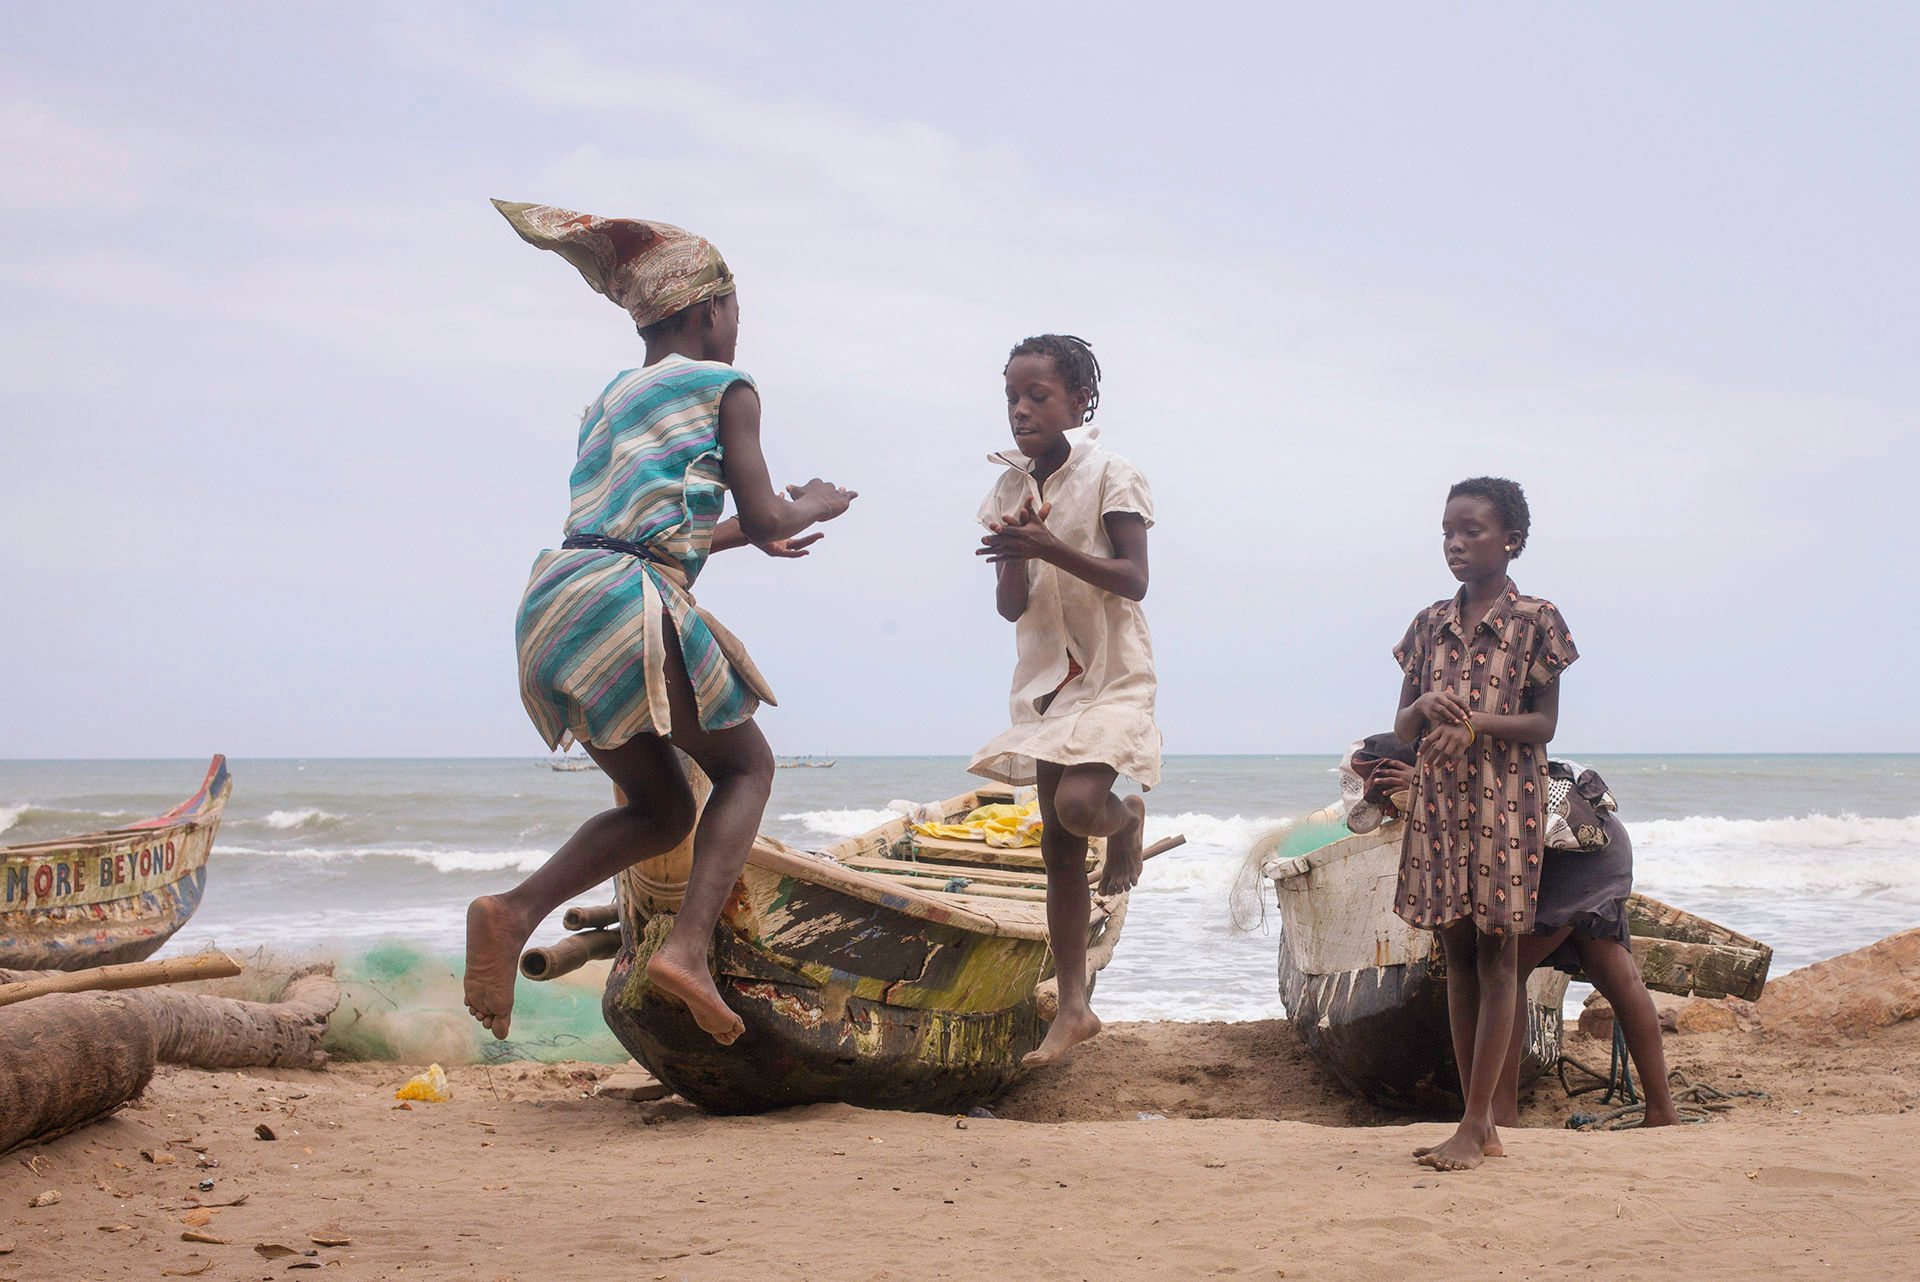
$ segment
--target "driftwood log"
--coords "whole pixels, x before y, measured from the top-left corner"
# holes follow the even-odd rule
[[[0,984],[0,1007],[51,993],[113,991],[232,977],[243,973],[241,965],[225,953],[209,952],[186,957],[91,967],[83,970],[54,972],[28,981]]]
[[[0,1010],[0,1154],[28,1140],[47,1140],[111,1113],[144,1090],[155,1068],[158,1042],[154,1019],[129,995],[105,993],[53,994]]]
[[[328,1058],[320,1043],[341,993],[328,964],[297,971],[275,1003],[249,1002],[163,988],[107,993],[53,993],[0,1008],[0,1153],[27,1141],[49,1139],[113,1111],[144,1090],[157,1062],[204,1068],[270,1067],[321,1068]],[[58,973],[0,970],[0,983],[28,982]]]

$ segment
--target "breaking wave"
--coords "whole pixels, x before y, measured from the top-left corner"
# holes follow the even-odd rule
[[[219,842],[215,850],[216,856],[239,856],[255,858],[330,861],[386,859],[410,861],[446,873],[513,871],[533,871],[553,854],[549,849],[486,851],[408,847],[378,847],[265,849]]]
[[[321,827],[343,821],[345,817],[315,808],[295,810],[276,810],[269,813],[264,821],[268,827],[277,830],[286,830],[310,827]]]

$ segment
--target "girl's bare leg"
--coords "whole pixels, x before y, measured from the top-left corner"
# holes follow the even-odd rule
[[[692,793],[672,747],[687,751],[714,785],[695,836],[693,865],[681,910],[665,944],[648,963],[649,979],[685,1002],[701,1028],[728,1044],[744,1030],[743,1022],[722,1001],[704,960],[713,928],[751,848],[771,785],[774,759],[754,722],[711,733],[699,727],[697,705],[678,644],[667,646],[666,679],[674,732],[672,743],[658,735],[644,734],[613,750],[583,745],[629,801],[588,821],[543,867],[506,895],[482,897],[469,907],[466,993],[469,1010],[498,1037],[506,1037],[518,958],[533,930],[555,907],[637,862],[669,852],[684,840],[695,819]],[[678,636],[669,618],[667,636]]]
[[[1451,923],[1437,930],[1447,972],[1447,1008],[1450,1036],[1464,1100],[1472,1070],[1479,997],[1476,956],[1477,933],[1470,918]],[[1438,1145],[1418,1147],[1412,1153],[1417,1158],[1424,1157]]]
[[[464,994],[467,1008],[483,1026],[503,1040],[508,1035],[520,955],[533,931],[559,905],[609,879],[634,862],[666,853],[683,841],[694,820],[694,800],[684,773],[663,739],[644,734],[615,750],[588,749],[628,799],[626,804],[601,812],[583,823],[542,867],[506,894],[477,898],[468,909]]]
[[[1043,823],[1041,848],[1047,875],[1047,918],[1058,988],[1058,1010],[1039,1048],[1022,1058],[1022,1068],[1043,1067],[1057,1062],[1069,1049],[1099,1033],[1102,1024],[1090,1007],[1086,959],[1092,902],[1085,872],[1087,836],[1071,829],[1059,816],[1057,803],[1066,768],[1044,761],[1036,763],[1038,802]]]
[[[1592,940],[1576,939],[1583,969],[1612,1008],[1621,1027],[1634,1065],[1639,1069],[1646,1107],[1643,1127],[1670,1125],[1679,1121],[1668,1081],[1662,1038],[1657,1012],[1630,951],[1614,940]]]
[[[1519,936],[1477,934],[1473,941],[1473,969],[1478,993],[1469,1058],[1460,1065],[1466,1104],[1464,1116],[1454,1135],[1419,1158],[1420,1163],[1442,1170],[1467,1170],[1480,1166],[1485,1156],[1502,1153],[1492,1113],[1493,1095],[1513,1027]],[[1449,966],[1449,1003],[1456,988],[1452,969],[1458,947],[1452,942],[1460,925],[1473,929],[1471,921],[1451,925],[1443,931]],[[1459,1025],[1450,1009],[1457,1045]]]
[[[1528,1026],[1531,1014],[1527,986],[1529,976],[1571,933],[1570,928],[1563,928],[1550,935],[1530,935],[1519,938],[1514,1024],[1495,1095],[1494,1115],[1497,1126],[1517,1126],[1519,1122],[1517,1095],[1520,1063],[1524,1053]]]
[[[1141,856],[1145,806],[1141,798],[1132,794],[1122,800],[1111,793],[1118,775],[1113,766],[1091,763],[1052,768],[1059,772],[1053,804],[1060,824],[1081,838],[1108,837],[1100,894],[1111,895],[1132,888],[1138,881],[1142,866]]]

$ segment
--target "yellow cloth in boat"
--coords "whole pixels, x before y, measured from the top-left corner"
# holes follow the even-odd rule
[[[922,835],[944,839],[984,841],[987,845],[998,848],[1016,848],[1038,846],[1041,840],[1042,823],[1036,801],[1023,804],[992,804],[976,808],[960,823],[916,823],[913,830]]]

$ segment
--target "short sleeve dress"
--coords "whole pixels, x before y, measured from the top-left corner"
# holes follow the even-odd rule
[[[1545,835],[1546,748],[1480,734],[1451,769],[1420,763],[1404,838],[1395,911],[1412,926],[1435,929],[1470,916],[1482,934],[1529,933],[1534,924]],[[1519,595],[1510,579],[1496,604],[1467,631],[1461,618],[1465,591],[1420,611],[1393,652],[1404,672],[1418,683],[1419,693],[1451,690],[1474,712],[1513,716],[1531,710],[1533,694],[1554,682],[1579,655],[1558,610],[1547,600]]]
[[[1100,589],[1041,561],[1028,562],[1028,606],[1016,624],[1016,661],[1010,701],[1011,727],[977,751],[968,769],[973,773],[1017,786],[1034,782],[1036,759],[1063,765],[1103,763],[1149,789],[1160,782],[1162,738],[1155,720],[1156,679],[1151,638],[1141,604]],[[1005,470],[976,513],[982,526],[1019,510],[1026,498],[1052,505],[1047,527],[1067,545],[1100,558],[1114,555],[1102,518],[1109,513],[1134,513],[1153,523],[1153,500],[1145,477],[1133,463],[1096,445],[1097,427],[1070,431],[1070,457],[1042,486],[1032,474],[1032,461],[1013,450],[988,456]]]
[[[548,549],[536,557],[519,611],[516,630],[522,703],[551,749],[573,740],[611,749],[644,732],[668,736],[673,730],[665,685],[666,645],[678,641],[696,698],[701,726],[712,731],[740,724],[772,698],[750,658],[727,630],[695,604],[689,588],[704,566],[726,492],[718,427],[720,401],[732,384],[753,380],[730,365],[673,357],[617,376],[588,410],[582,422],[565,535],[596,535],[641,547],[645,556],[595,547]],[[664,626],[663,615],[671,618],[675,637]]]

